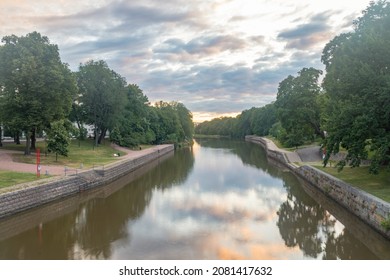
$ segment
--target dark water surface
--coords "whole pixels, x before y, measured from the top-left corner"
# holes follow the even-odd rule
[[[390,243],[381,236],[333,202],[304,184],[292,174],[269,163],[261,147],[251,143],[223,140],[200,140],[190,149],[183,149],[161,159],[134,173],[130,174],[107,186],[32,210],[4,220],[0,220],[0,259],[390,259]]]

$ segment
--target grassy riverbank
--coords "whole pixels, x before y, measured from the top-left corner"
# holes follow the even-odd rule
[[[355,168],[345,167],[342,171],[338,172],[337,168],[331,167],[327,167],[325,168],[319,165],[313,166],[337,178],[361,189],[390,203],[390,170],[383,168],[378,175],[370,174],[368,166],[363,166]]]
[[[0,170],[0,179],[1,177],[0,184],[0,189],[2,188],[11,186],[26,182],[30,182],[32,181],[39,180],[35,174],[31,173],[24,173],[20,172],[6,171]]]
[[[88,139],[83,141],[73,140],[70,145],[68,157],[58,156],[58,160],[56,162],[56,156],[52,153],[46,153],[46,143],[42,141],[36,143],[37,148],[40,148],[41,152],[41,165],[55,165],[66,166],[74,168],[88,168],[94,165],[105,165],[118,159],[113,155],[119,152],[111,146],[109,141],[102,144],[97,147],[94,147],[93,140]],[[35,154],[28,156],[21,154],[13,154],[13,160],[17,162],[36,164],[36,158]],[[24,149],[24,145],[6,144],[3,149],[9,149],[23,151]],[[124,155],[122,151],[119,154]]]

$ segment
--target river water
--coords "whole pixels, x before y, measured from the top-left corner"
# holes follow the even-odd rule
[[[240,259],[390,259],[390,245],[388,241],[338,205],[306,185],[289,172],[268,162],[263,149],[255,144],[238,141],[205,139],[197,141],[191,149],[181,149],[107,186],[40,207],[0,221],[0,259]]]

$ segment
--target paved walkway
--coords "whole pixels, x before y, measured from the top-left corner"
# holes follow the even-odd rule
[[[278,148],[274,142],[269,139],[262,137],[267,143],[267,146],[269,150],[272,150],[281,152],[285,154],[289,161],[290,162],[292,163],[297,162],[302,162],[302,160],[297,152],[293,152],[287,151],[283,149]]]
[[[16,162],[13,161],[12,156],[14,154],[23,154],[23,152],[17,151],[0,149],[0,170],[15,171],[19,172],[36,173],[36,164],[31,164]],[[148,149],[140,150],[136,150],[136,151],[114,145],[113,146],[114,148],[127,154],[117,158],[117,161],[121,160],[130,159],[134,159],[147,154],[161,149],[168,145],[159,145]],[[65,175],[65,166],[47,165],[41,165],[41,176],[47,173],[51,175]]]
[[[0,170],[15,171],[19,172],[36,173],[36,168],[37,168],[36,164],[31,164],[16,162],[13,161],[12,156],[14,154],[23,154],[23,152],[8,150],[6,150],[0,149]],[[47,170],[50,175],[60,175],[64,174],[64,167],[62,166],[55,166],[41,165],[41,174],[43,175]]]
[[[320,146],[311,146],[309,147],[301,148],[297,150],[298,155],[299,155],[303,162],[321,162],[322,160],[322,156],[320,150]]]

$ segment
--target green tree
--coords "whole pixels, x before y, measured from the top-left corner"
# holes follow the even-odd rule
[[[321,127],[321,107],[318,101],[320,100],[321,93],[321,89],[318,81],[322,71],[312,68],[304,68],[298,72],[298,77],[289,76],[280,83],[275,104],[277,111],[278,118],[282,126],[286,131],[286,139],[280,139],[289,146],[296,146],[301,144],[306,140],[313,140],[313,136],[317,135],[324,138],[324,133]]]
[[[178,140],[182,141],[190,141],[193,137],[194,132],[194,128],[193,117],[191,111],[187,109],[183,103],[177,102],[171,102],[171,106],[173,107],[177,114],[180,122],[180,124],[184,134],[181,139]]]
[[[210,135],[216,135],[233,137],[236,133],[237,121],[238,123],[237,118],[227,117],[221,117],[219,118],[215,118],[209,121],[205,121],[201,123],[196,126],[195,131],[197,134]]]
[[[101,61],[91,61],[80,65],[79,70],[77,74],[80,93],[80,106],[82,106],[81,110],[85,113],[85,122],[94,126],[95,128],[95,144],[96,146],[101,143],[106,134],[107,130],[113,129],[117,121],[123,112],[123,109],[126,102],[125,90],[126,80],[114,71],[110,69],[105,61],[99,60]]]
[[[73,97],[77,91],[76,83],[74,77],[66,64],[61,62],[57,45],[51,44],[48,38],[36,32],[32,32],[24,36],[19,37],[14,35],[3,37],[2,42],[4,43],[0,48],[0,83],[2,104],[3,124],[16,131],[24,131],[27,137],[25,154],[30,154],[30,139],[35,133],[48,127],[51,122],[63,119],[67,117],[70,111]],[[32,148],[34,148],[35,140],[33,136]]]
[[[125,108],[122,115],[118,121],[114,129],[110,135],[112,141],[122,146],[135,147],[141,144],[149,144],[155,141],[155,135],[150,126],[150,122],[149,117],[150,113],[149,102],[148,98],[138,86],[139,85],[131,84],[126,87],[127,101]]]
[[[155,104],[154,107],[150,107],[150,128],[154,131],[155,135],[155,144],[166,143],[173,143],[190,142],[192,141],[193,129],[194,125],[192,119],[192,114],[182,103],[176,102],[166,102],[160,101]]]
[[[56,162],[58,158],[58,155],[67,156],[68,154],[68,147],[70,143],[70,137],[69,135],[70,133],[67,128],[66,125],[62,119],[61,121],[57,121],[52,123],[47,133],[47,147],[49,152],[52,152],[56,154]]]
[[[352,166],[359,166],[362,160],[368,158],[368,153],[372,152],[372,161],[370,171],[374,173],[378,172],[380,164],[389,164],[390,160],[390,55],[388,47],[390,43],[390,5],[386,0],[377,2],[371,2],[369,6],[354,23],[354,31],[346,34],[342,34],[336,37],[327,44],[323,51],[322,60],[326,67],[326,74],[323,85],[328,96],[328,104],[326,112],[326,129],[329,135],[326,140],[327,152],[326,163],[332,153],[338,153],[341,146],[347,150],[347,157],[339,163],[340,169],[348,163]]]
[[[272,104],[268,104],[263,107],[257,108],[256,109],[253,113],[252,119],[251,122],[251,126],[253,133],[260,136],[264,136],[268,135],[270,130],[272,127],[277,121],[277,114],[276,109],[274,103],[270,103]]]

